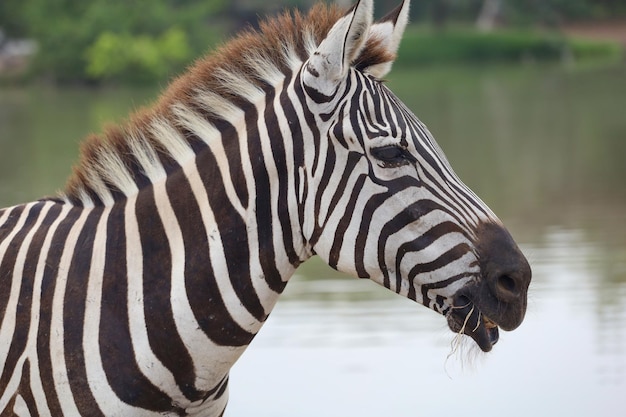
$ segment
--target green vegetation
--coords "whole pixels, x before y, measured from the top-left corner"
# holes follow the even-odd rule
[[[37,41],[38,52],[31,65],[31,76],[58,82],[101,83],[150,83],[161,82],[180,72],[194,59],[200,56],[235,29],[252,24],[258,16],[274,14],[283,7],[296,7],[306,9],[317,0],[267,0],[262,2],[246,0],[0,0],[0,32],[4,32],[7,38],[29,38]],[[626,7],[616,0],[422,0],[413,2],[413,22],[420,22],[406,33],[399,56],[398,65],[416,65],[534,61],[583,60],[616,60],[624,55],[623,48],[614,43],[570,39],[558,34],[557,30],[545,31],[547,27],[556,27],[562,21],[587,17],[626,16]],[[473,29],[478,17],[483,17],[487,4],[498,4],[488,17],[489,26],[508,27],[492,31],[481,31]],[[396,1],[378,1],[380,12],[388,11]]]
[[[623,49],[619,44],[611,42],[571,39],[555,33],[532,31],[508,30],[499,30],[491,32],[483,32],[467,28],[449,28],[444,31],[436,31],[420,27],[409,28],[405,35],[398,56],[397,64],[401,66],[461,63],[482,63],[521,62],[526,60],[543,61],[557,61],[563,59],[585,60],[591,59],[618,60],[623,54]]]
[[[206,50],[207,45],[213,45],[223,32],[218,24],[209,25],[209,19],[224,9],[228,3],[224,0],[207,0],[188,2],[173,0],[1,0],[0,5],[0,27],[4,27],[9,35],[35,38],[39,45],[39,51],[34,61],[32,71],[38,75],[60,82],[77,81],[89,82],[105,80],[138,82],[159,80],[179,71],[191,60]]]
[[[94,79],[122,79],[130,81],[148,81],[165,78],[174,68],[190,59],[192,54],[188,38],[185,32],[178,28],[171,28],[157,38],[144,35],[134,36],[127,34],[120,35],[112,32],[103,32],[87,50],[85,56],[87,65],[85,69],[87,76]]]

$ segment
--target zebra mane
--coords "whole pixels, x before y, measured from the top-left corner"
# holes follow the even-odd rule
[[[246,104],[264,96],[268,87],[278,84],[302,65],[314,51],[333,25],[346,13],[337,7],[318,4],[306,16],[298,12],[286,12],[275,18],[262,22],[259,30],[248,29],[207,56],[200,59],[172,83],[152,107],[139,110],[123,123],[106,127],[102,134],[91,134],[82,144],[79,159],[60,197],[68,203],[85,206],[112,205],[116,201],[136,194],[142,186],[164,179],[169,172],[195,157],[194,145],[188,137],[194,136],[188,126],[202,124],[205,134],[201,139],[205,141],[220,134],[215,125],[219,120],[232,120]],[[358,69],[392,61],[394,57],[372,37],[353,64]]]

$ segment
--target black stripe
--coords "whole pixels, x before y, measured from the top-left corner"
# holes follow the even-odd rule
[[[338,207],[339,202],[345,195],[347,191],[348,182],[353,171],[359,162],[364,156],[363,154],[356,152],[350,152],[348,155],[345,166],[341,174],[338,182],[335,180],[336,185],[334,193],[329,205],[329,214],[326,220],[330,217],[330,213],[334,212]],[[353,213],[354,205],[356,198],[354,202],[343,207],[344,211]],[[361,180],[359,178],[358,184]]]
[[[189,380],[182,375],[194,375],[193,362],[178,334],[171,307],[170,297],[171,289],[171,256],[170,249],[162,223],[158,213],[153,193],[145,190],[137,196],[135,211],[143,255],[143,283],[144,313],[149,344],[154,354],[164,366],[174,373],[177,383],[183,380]],[[187,395],[185,388],[181,386],[181,391]],[[177,170],[175,175],[181,175],[181,171]]]
[[[388,288],[390,287],[388,267],[385,260],[386,253],[385,249],[388,239],[396,233],[410,224],[418,220],[425,215],[433,211],[442,210],[440,205],[431,200],[419,200],[414,202],[387,222],[383,227],[379,236],[378,245],[378,262],[380,267],[384,274],[384,286]]]
[[[400,106],[394,94],[384,85],[380,85],[381,93],[381,101],[385,110],[385,118],[390,121],[390,125],[395,133],[394,136],[397,135],[401,136],[403,140],[405,140],[408,132],[408,126],[407,119],[416,118],[412,114],[408,115],[403,112],[404,107]]]
[[[24,262],[21,280],[21,286],[17,305],[14,318],[16,323],[9,350],[5,359],[5,363],[0,380],[0,387],[6,387],[19,360],[25,348],[30,328],[34,283],[36,270],[42,245],[51,223],[58,215],[60,208],[57,204],[49,210],[42,222],[40,226],[33,235],[32,240],[28,248]],[[38,205],[43,207],[43,202]]]
[[[293,85],[294,91],[300,102],[304,117],[305,124],[310,130],[312,134],[314,147],[314,160],[312,166],[310,168],[313,173],[316,171],[319,159],[321,134],[317,125],[317,121],[314,114],[308,109],[307,96],[302,87],[301,73],[299,71]]]
[[[417,252],[423,250],[445,235],[451,233],[459,233],[465,235],[465,233],[458,224],[449,221],[445,221],[432,227],[412,241],[406,242],[398,248],[398,253],[396,257],[396,288],[400,288],[402,277],[400,273],[400,265],[405,255],[412,252]]]
[[[26,341],[28,334],[28,326],[30,322],[30,312],[32,296],[32,282],[33,274],[29,274],[26,282],[20,282],[20,291],[18,296],[26,296],[24,300],[17,303],[16,311],[7,311],[7,305],[13,285],[13,277],[16,259],[27,235],[35,225],[40,216],[44,203],[39,203],[32,206],[26,214],[26,221],[21,228],[15,235],[4,255],[0,269],[3,273],[0,277],[1,301],[0,324],[4,321],[7,314],[15,314],[15,328],[11,337],[11,343],[0,381],[0,396],[4,393],[21,353],[26,345]],[[28,273],[28,267],[24,266],[24,271]]]
[[[268,92],[266,99],[266,107],[264,117],[265,123],[270,141],[273,159],[275,164],[278,177],[278,188],[277,217],[281,225],[282,237],[283,244],[290,263],[297,266],[301,261],[294,247],[293,233],[290,219],[292,218],[289,208],[289,201],[292,197],[288,185],[288,181],[290,174],[287,167],[287,156],[285,148],[285,139],[282,134],[274,104],[274,99],[275,95],[273,89]]]
[[[6,209],[0,211],[0,215],[6,211],[9,210],[9,214],[2,224],[0,224],[0,243],[2,243],[6,237],[10,234],[17,223],[26,205],[21,205],[10,209]]]
[[[240,343],[240,338],[251,338],[250,334],[239,327],[229,314],[220,295],[216,277],[209,258],[209,243],[206,231],[202,225],[202,214],[187,179],[182,174],[168,178],[166,185],[168,195],[183,237],[185,252],[185,282],[187,296],[196,319],[210,339],[221,345],[226,345]],[[190,389],[195,381],[194,368],[187,369],[187,374],[183,374],[180,369],[171,368],[181,387],[189,391],[184,393],[193,401],[201,400],[206,393]]]
[[[362,148],[362,149],[366,149],[365,142],[365,137],[366,137],[360,129],[362,128],[360,123],[362,120],[360,104],[360,98],[363,91],[363,87],[361,83],[355,83],[355,90],[352,96],[350,101],[349,116],[350,124],[352,128],[355,135],[355,139],[357,139]],[[367,129],[367,126],[364,127]]]
[[[204,398],[201,400],[205,401],[210,400],[208,401],[212,401],[217,397],[222,395],[219,393],[224,391],[227,387],[229,379],[229,374],[226,374],[213,388],[206,392]]]
[[[415,265],[409,272],[407,277],[410,285],[408,297],[415,300],[416,299],[415,288],[415,279],[417,275],[425,273],[433,272],[459,259],[472,250],[470,246],[466,243],[460,243],[445,252],[433,261],[426,263]]]
[[[15,414],[13,410],[15,405],[16,395],[13,395],[5,407],[0,414],[0,417],[15,417]]]
[[[128,309],[128,285],[126,263],[126,239],[124,227],[125,221],[124,204],[117,204],[111,210],[107,225],[107,236],[104,273],[103,277],[99,344],[103,368],[111,388],[120,400],[128,404],[149,410],[165,412],[172,410],[171,399],[151,383],[141,372],[136,362],[130,335]],[[158,264],[162,261],[160,257],[167,259],[166,253],[148,250],[142,245],[144,249],[144,258],[144,268],[147,263]],[[167,289],[170,270],[166,270],[167,279],[158,283],[158,291],[169,295]],[[138,220],[144,219],[151,223],[148,228],[154,224],[158,218],[150,217],[145,213],[138,213]],[[165,309],[166,305],[159,305],[159,309]],[[144,190],[139,197],[149,193]],[[149,335],[155,331],[148,328]],[[157,331],[165,332],[162,327]],[[143,275],[149,275],[149,271]]]
[[[222,144],[229,164],[230,181],[232,183],[236,193],[242,206],[247,210],[249,203],[249,197],[248,193],[247,180],[243,171],[243,167],[240,143],[240,139],[235,128],[228,122],[222,120],[218,120],[214,122],[216,128],[220,131]]]
[[[63,305],[63,345],[68,378],[70,387],[75,398],[81,398],[75,403],[82,415],[88,415],[99,416],[103,415],[90,391],[85,366],[85,354],[83,350],[83,338],[86,300],[87,296],[87,285],[93,252],[95,232],[102,213],[102,208],[91,210],[88,215],[76,241],[67,277]]]
[[[372,139],[389,136],[387,123],[380,123],[376,118],[376,112],[381,104],[381,100],[376,98],[371,89],[371,83],[366,77],[362,77],[362,82],[363,88],[359,96],[353,97],[354,104],[357,105],[365,134],[367,138]],[[368,96],[370,96],[372,100],[372,106],[377,110],[373,111],[368,100]]]
[[[391,123],[391,119],[383,117],[382,110],[387,106],[383,96],[381,93],[381,84],[374,81],[369,77],[359,73],[360,77],[372,100],[373,105],[373,109],[369,109],[369,105],[365,105],[368,109],[367,113],[369,117],[374,123],[391,129],[391,135],[396,138],[395,126]],[[364,102],[366,103],[365,97]]]
[[[365,248],[368,240],[370,225],[377,207],[379,207],[388,198],[386,194],[376,194],[371,197],[365,205],[360,222],[358,235],[355,241],[355,268],[358,276],[362,278],[371,278],[364,265],[365,252]]]
[[[439,182],[428,172],[424,169],[425,174],[433,183],[438,185],[439,191],[447,197],[444,199],[455,205],[459,215],[463,216],[467,219],[473,217],[476,210],[487,216],[488,214],[483,206],[470,194],[462,187],[455,173],[445,164],[440,159],[438,148],[432,141],[434,140],[427,132],[424,127],[409,110],[399,105],[412,123],[410,123],[411,131],[414,136],[416,141],[415,145],[418,152],[426,164],[430,165],[440,178]],[[449,186],[458,195],[453,195],[451,191],[447,191],[441,186],[445,184]],[[450,181],[445,177],[450,177],[457,180]],[[435,195],[441,195],[437,192],[434,192]],[[458,196],[464,197],[459,200]]]
[[[217,164],[211,152],[204,152],[198,163],[200,176],[208,195],[209,203],[216,219],[221,238],[228,270],[228,277],[215,277],[213,271],[204,279],[197,282],[196,286],[199,290],[194,293],[188,293],[190,303],[203,330],[211,340],[220,345],[229,346],[240,346],[247,345],[252,339],[254,335],[244,330],[233,320],[225,306],[216,282],[217,279],[230,279],[236,293],[245,308],[258,319],[262,320],[266,319],[266,314],[254,290],[250,273],[250,263],[249,245],[247,239],[247,226],[244,220],[238,216],[227,195],[220,172],[217,168]],[[206,254],[208,259],[208,248]],[[209,259],[204,260],[210,263]]]
[[[304,84],[304,88],[308,96],[312,100],[317,104],[325,104],[331,102],[336,96],[337,92],[337,88],[329,95],[327,95],[314,88]]]
[[[67,237],[72,227],[79,217],[83,209],[79,207],[71,209],[59,224],[52,238],[52,244],[47,256],[41,286],[41,304],[37,342],[37,355],[39,359],[39,372],[48,406],[51,415],[56,416],[63,415],[54,384],[50,346],[50,333],[52,309],[57,278],[59,263],[64,250]]]
[[[228,386],[229,379],[227,374],[227,376],[224,379],[219,389],[216,393],[214,397],[214,400],[216,400],[220,398],[226,393]]]
[[[315,224],[315,229],[310,239],[310,242],[313,247],[316,244],[324,229],[332,212],[328,211],[325,219],[321,219],[320,215],[322,207],[322,198],[332,179],[335,170],[336,156],[335,147],[329,144],[325,158],[322,175],[317,186],[315,198],[314,210]]]
[[[328,121],[332,118],[337,118],[338,114],[340,117],[342,114],[338,109],[346,104],[345,103],[349,101],[345,99],[351,94],[351,89],[353,82],[352,78],[353,72],[356,73],[356,71],[351,71],[351,74],[346,78],[343,85],[338,86],[337,90],[335,94],[335,100],[336,102],[333,108],[328,111],[324,113],[319,114],[320,119],[324,122]],[[343,91],[339,97],[339,88],[343,86]]]
[[[453,284],[461,279],[466,278],[472,277],[475,275],[473,273],[465,272],[448,278],[444,280],[431,283],[422,284],[421,287],[422,300],[422,304],[428,306],[429,302],[428,292],[431,290],[444,288],[452,284]],[[413,295],[412,299],[417,300]],[[411,288],[414,291],[413,285]]]
[[[36,403],[32,391],[30,381],[30,360],[26,359],[22,367],[22,375],[19,386],[18,391],[24,400],[29,412],[30,417],[37,417],[40,415],[36,407]]]
[[[343,242],[343,238],[354,216],[354,207],[362,191],[365,181],[367,177],[363,175],[358,178],[353,188],[351,196],[345,208],[344,213],[337,226],[329,256],[329,264],[332,268],[337,269],[337,265],[339,258],[339,256]],[[344,179],[348,177],[348,175],[344,175],[342,179],[343,184],[337,189],[336,196],[340,196],[339,192],[345,190],[345,184]]]
[[[208,257],[209,251],[206,233],[202,225],[201,213],[189,184],[181,171],[167,178],[166,185],[167,193],[183,237],[185,258],[185,282],[186,290],[197,319],[199,307],[196,303],[197,299],[205,294],[204,281],[215,279]],[[196,401],[202,398],[203,394],[195,388],[195,371],[191,358],[183,345],[174,344],[170,347],[167,343],[167,335],[162,335],[163,350],[170,349],[164,357],[164,364],[172,372],[177,383],[184,395],[191,401]],[[163,296],[169,297],[169,292]],[[161,302],[167,302],[164,298]]]
[[[10,293],[10,289],[12,281],[13,264],[21,241],[17,239],[17,233],[9,243],[0,263],[0,288],[5,289],[0,292],[0,324],[3,320]],[[5,221],[0,227],[0,243],[2,243],[11,233],[17,224],[26,206],[24,205],[13,208]],[[13,242],[19,242],[14,245]]]
[[[279,293],[283,291],[286,284],[276,266],[275,259],[273,221],[275,221],[271,208],[271,187],[269,175],[265,163],[257,123],[259,116],[255,107],[251,106],[246,111],[246,121],[249,157],[252,165],[256,195],[255,204],[256,223],[258,236],[259,258],[265,280],[271,289]],[[263,321],[269,312],[263,311]]]
[[[304,168],[304,149],[303,134],[299,116],[285,87],[280,98],[280,104],[285,116],[288,121],[290,132],[290,140],[292,141],[293,151],[294,181],[294,188],[293,192],[297,199],[300,199],[299,191],[301,187],[301,180],[303,182],[302,187],[306,187],[306,176],[303,178],[300,177],[300,168]],[[298,201],[298,217],[301,233],[303,224],[305,200],[303,201]],[[306,199],[306,192],[303,197]],[[285,82],[285,86],[290,85]],[[302,236],[303,241],[306,239]]]
[[[68,273],[64,296],[63,311],[63,328],[64,352],[69,384],[74,397],[81,400],[75,403],[81,415],[100,416],[104,415],[98,406],[90,390],[86,370],[86,365],[83,346],[84,325],[88,278],[90,273],[96,228],[102,214],[102,208],[97,208],[90,211],[80,232],[76,242]]]

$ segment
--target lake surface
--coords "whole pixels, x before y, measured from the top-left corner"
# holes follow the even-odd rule
[[[453,338],[442,317],[365,280],[348,279],[314,260],[304,265],[290,283],[265,327],[232,371],[231,398],[227,416],[306,417],[468,415],[542,416],[546,415],[591,416],[617,415],[624,410],[622,402],[626,387],[626,66],[610,68],[498,68],[397,70],[391,73],[389,85],[431,129],[461,178],[488,203],[510,229],[534,268],[526,320],[517,331],[503,334],[491,354],[476,353],[469,343],[455,353],[450,346]],[[0,206],[5,206],[51,194],[61,188],[75,158],[81,137],[154,97],[154,90],[96,90],[0,87]]]

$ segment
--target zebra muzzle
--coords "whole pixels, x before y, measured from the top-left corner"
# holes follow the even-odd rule
[[[490,351],[497,342],[499,338],[499,329],[497,324],[491,319],[481,312],[477,305],[464,295],[456,296],[454,304],[447,316],[450,329],[456,333],[464,334],[472,338],[482,351],[486,352]]]

